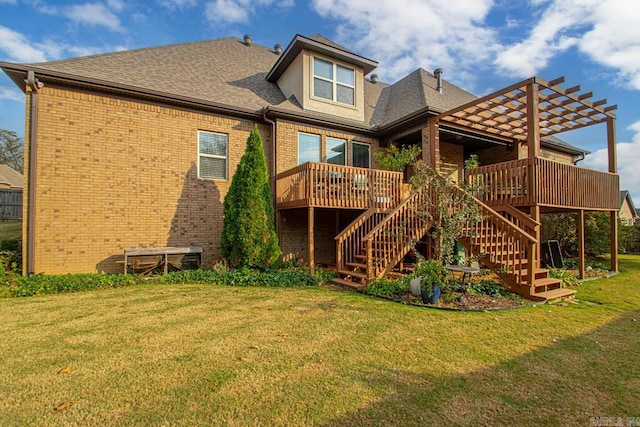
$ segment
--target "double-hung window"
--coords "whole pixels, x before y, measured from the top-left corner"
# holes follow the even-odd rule
[[[351,68],[322,59],[314,57],[313,66],[313,96],[348,105],[355,105],[355,70]]]
[[[198,147],[199,151],[198,160],[198,177],[202,179],[219,180],[227,180],[228,135],[218,133],[202,131],[198,131]]]

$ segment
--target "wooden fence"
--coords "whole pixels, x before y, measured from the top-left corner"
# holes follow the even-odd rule
[[[0,189],[0,220],[22,220],[23,190],[21,189]]]

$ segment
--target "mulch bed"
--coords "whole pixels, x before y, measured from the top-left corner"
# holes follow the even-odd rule
[[[451,310],[468,311],[480,311],[503,310],[518,308],[534,304],[534,302],[515,296],[493,296],[487,295],[465,294],[464,295],[460,292],[453,292],[452,294],[441,296],[437,305],[423,304],[421,297],[408,293],[394,297],[386,298],[404,304]]]

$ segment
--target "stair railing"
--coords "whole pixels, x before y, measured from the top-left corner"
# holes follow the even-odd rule
[[[536,262],[536,246],[538,242],[534,236],[478,199],[475,199],[483,219],[473,224],[466,226],[464,233],[479,253],[484,255],[484,261],[512,277],[517,285],[524,284],[521,272],[526,269],[527,284],[533,285]],[[464,192],[461,188],[455,186],[455,192]],[[526,226],[536,226],[532,219]]]
[[[381,208],[371,208],[363,213],[350,224],[340,233],[335,237],[336,243],[336,266],[338,271],[344,270],[346,264],[354,261],[356,256],[362,252],[362,238],[366,235],[386,216],[385,210]]]
[[[381,277],[388,273],[402,258],[414,244],[416,240],[422,237],[428,230],[429,226],[427,216],[421,213],[421,209],[427,206],[425,197],[422,191],[416,191],[407,198],[392,211],[362,239],[364,244],[367,263],[367,279],[370,280],[376,277]]]

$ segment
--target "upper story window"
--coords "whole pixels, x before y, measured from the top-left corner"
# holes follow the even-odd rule
[[[304,133],[298,133],[298,165],[308,162],[320,162],[321,158],[321,139],[319,135],[308,134]]]
[[[228,135],[211,132],[202,131],[198,131],[198,148],[199,152],[198,159],[198,177],[202,179],[221,180],[227,180],[227,175],[228,139]]]
[[[337,138],[327,137],[326,142],[326,162],[332,164],[342,165],[346,165],[346,151],[347,147],[346,140]]]
[[[355,70],[329,61],[314,57],[313,68],[313,92],[314,96],[349,105],[355,105]]]

